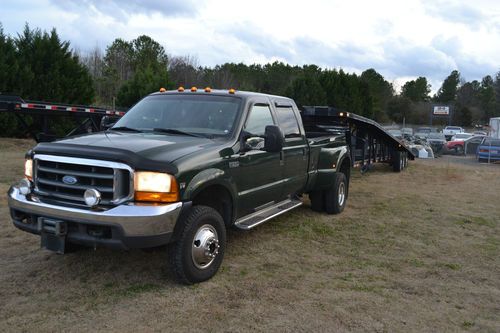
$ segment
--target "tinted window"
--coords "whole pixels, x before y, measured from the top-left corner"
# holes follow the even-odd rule
[[[151,130],[155,128],[165,128],[176,129],[188,132],[211,136],[218,135],[229,135],[232,131],[238,112],[240,103],[240,99],[231,97],[215,96],[185,95],[170,95],[155,95],[147,97],[142,100],[133,107],[114,125],[118,127],[123,126],[144,130]]]
[[[299,127],[294,113],[292,108],[288,107],[277,107],[277,116],[280,128],[281,128],[286,138],[293,137],[300,137],[300,132]]]
[[[274,125],[274,124],[269,106],[265,105],[254,105],[251,110],[245,128],[245,130],[253,135],[259,136],[263,136],[265,133],[265,127],[269,125]]]

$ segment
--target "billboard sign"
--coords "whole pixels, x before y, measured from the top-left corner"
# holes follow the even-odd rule
[[[433,114],[436,115],[445,116],[449,116],[450,114],[450,110],[449,106],[434,106],[433,110]]]

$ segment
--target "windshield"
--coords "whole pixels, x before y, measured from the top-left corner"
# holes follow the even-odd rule
[[[145,98],[138,103],[127,112],[112,128],[126,128],[137,129],[143,131],[152,131],[171,130],[169,134],[182,134],[182,132],[210,137],[219,136],[229,136],[232,132],[238,113],[240,102],[239,98],[221,96],[185,95],[153,95]]]
[[[471,137],[471,135],[467,134],[457,134],[456,133],[455,138],[459,139],[463,139]]]
[[[461,128],[459,127],[451,127],[449,126],[445,128],[448,130],[461,130]]]

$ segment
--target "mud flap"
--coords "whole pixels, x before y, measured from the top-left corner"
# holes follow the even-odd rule
[[[64,254],[66,245],[67,223],[63,221],[41,217],[39,217],[37,223],[38,221],[38,230],[40,231],[41,239],[41,247],[55,252],[60,254]]]

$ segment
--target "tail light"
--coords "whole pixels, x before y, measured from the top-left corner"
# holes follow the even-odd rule
[[[484,153],[489,153],[489,149],[479,149],[479,152]]]

